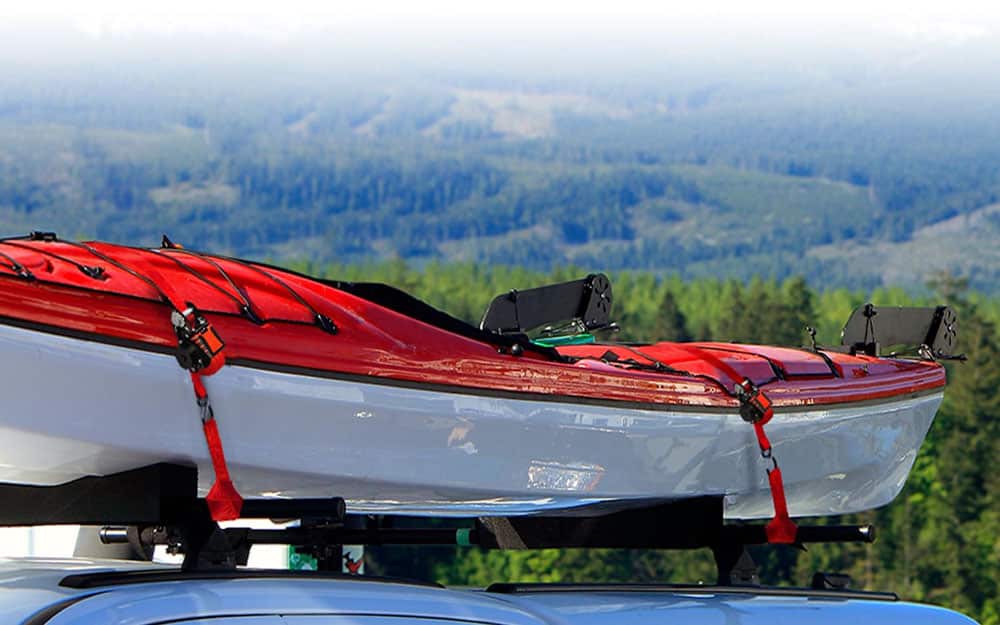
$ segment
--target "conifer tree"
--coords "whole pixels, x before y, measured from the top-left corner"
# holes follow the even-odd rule
[[[805,336],[805,330],[806,326],[816,327],[818,323],[815,314],[813,302],[814,294],[802,276],[796,276],[785,281],[781,290],[787,313],[786,321],[787,325],[783,330],[782,340],[781,344],[793,346],[801,345]]]
[[[688,330],[686,317],[681,311],[672,291],[668,289],[665,292],[660,304],[653,329],[653,338],[658,341],[675,341],[679,342],[691,340],[691,335]]]
[[[940,487],[932,490],[928,503],[928,520],[921,537],[925,551],[939,554],[921,562],[921,575],[930,600],[947,601],[961,609],[975,613],[984,608],[987,600],[995,597],[997,575],[1000,571],[995,556],[1000,528],[996,523],[996,510],[991,504],[996,497],[995,464],[1000,450],[998,446],[1000,405],[1000,350],[997,346],[995,325],[984,319],[973,305],[965,304],[962,308],[960,343],[968,356],[968,362],[950,367],[950,381],[945,401],[931,435],[931,450]],[[944,542],[946,549],[926,541]]]
[[[775,317],[776,310],[774,306],[774,300],[763,280],[759,277],[754,277],[747,286],[744,302],[744,311],[742,318],[744,326],[741,340],[753,343],[777,343],[775,327],[781,324]]]
[[[714,338],[718,340],[729,341],[744,341],[749,340],[749,325],[747,321],[742,284],[735,280],[731,280],[726,282],[721,295],[722,303],[720,316]]]

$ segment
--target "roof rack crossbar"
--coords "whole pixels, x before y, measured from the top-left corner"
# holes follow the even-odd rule
[[[453,545],[497,549],[589,548],[672,549],[711,548],[718,568],[718,584],[756,584],[756,570],[745,547],[768,543],[765,528],[760,525],[725,525],[721,495],[670,501],[646,501],[642,507],[613,511],[596,509],[569,516],[482,517],[463,527],[408,526],[398,517],[348,514],[342,498],[247,500],[243,510],[246,518],[300,519],[300,526],[269,530],[240,527],[220,528],[211,518],[204,500],[197,497],[197,468],[163,463],[106,476],[82,478],[56,487],[0,484],[0,525],[81,524],[126,526],[104,528],[102,542],[127,542],[147,557],[153,545],[164,545],[185,555],[182,570],[230,570],[246,562],[252,544],[291,544],[317,556],[323,568],[340,570],[341,545]],[[831,542],[873,542],[875,535],[872,526],[798,526],[798,543]]]
[[[160,463],[128,471],[97,477],[84,477],[63,484],[48,486],[13,484],[0,484],[0,526],[61,525],[69,524],[94,525],[109,523],[132,525],[171,522],[184,514],[183,509],[197,494],[197,470],[193,467],[164,463]]]

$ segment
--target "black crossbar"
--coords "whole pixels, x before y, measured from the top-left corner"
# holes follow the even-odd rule
[[[102,477],[85,477],[57,486],[0,485],[0,525],[80,524],[129,526],[105,528],[101,535],[104,543],[128,542],[144,553],[154,544],[168,545],[185,553],[183,570],[232,569],[245,561],[253,544],[290,544],[313,550],[325,557],[344,544],[391,545],[454,545],[494,549],[589,548],[662,549],[712,548],[719,571],[719,584],[740,583],[755,579],[755,569],[745,546],[768,543],[763,525],[725,525],[723,496],[707,496],[667,502],[651,501],[640,507],[614,511],[596,509],[565,516],[482,517],[464,527],[451,526],[394,527],[395,518],[386,516],[347,515],[343,498],[246,500],[243,509],[244,518],[302,519],[302,526],[270,530],[230,527],[223,530],[211,519],[205,500],[197,498],[197,468],[163,463]],[[875,537],[872,526],[799,526],[796,542],[873,542]],[[339,567],[339,554],[332,564]]]
[[[205,502],[197,498],[197,468],[166,463],[161,463],[137,469],[103,476],[87,476],[60,485],[43,486],[0,483],[0,526],[63,525],[159,525],[187,521],[192,513],[200,514]],[[296,519],[342,521],[346,514],[346,505],[341,497],[306,499],[246,499],[243,504],[241,518]]]
[[[0,484],[0,526],[61,525],[97,525],[111,523],[127,525],[137,525],[169,522],[178,518],[191,500],[197,496],[197,468],[161,463],[137,469],[105,476],[84,477],[63,484],[48,486],[36,486],[16,484]]]

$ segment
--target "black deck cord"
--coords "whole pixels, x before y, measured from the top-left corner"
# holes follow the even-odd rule
[[[435,308],[405,292],[385,284],[341,281],[319,278],[287,268],[256,261],[251,262],[227,256],[215,255],[218,258],[254,267],[261,267],[286,273],[320,285],[342,291],[405,316],[478,342],[488,344],[503,350],[522,349],[558,362],[568,362],[567,357],[562,356],[554,348],[537,345],[527,341],[515,341],[507,335],[495,334],[481,329]],[[371,292],[361,293],[358,287],[370,287],[375,286],[395,293],[409,302],[415,303],[423,312],[417,312],[395,303],[386,301],[383,297],[373,295]],[[331,326],[331,333],[336,333],[336,326]],[[316,323],[322,327],[322,322],[317,318]]]
[[[779,379],[786,379],[789,375],[782,365],[766,355],[735,350],[722,347],[708,346],[702,346],[698,347],[701,349],[726,353],[757,357],[766,361],[774,374]]]
[[[113,259],[92,247],[86,244],[72,241],[60,240],[59,242],[84,250],[96,257],[124,271],[145,283],[157,292],[162,301],[172,308],[177,309],[171,299],[153,280],[122,263]],[[179,314],[184,312],[178,310]]]
[[[701,349],[747,355],[752,355],[766,360],[775,371],[779,378],[786,379],[790,377],[809,377],[813,374],[790,374],[779,364],[771,358],[763,354],[750,353],[719,347],[713,347],[705,346]],[[831,375],[835,378],[840,378],[842,377],[836,368],[833,362],[827,355],[822,353],[817,348],[815,351],[806,349],[798,348],[804,351],[809,351],[815,353],[820,356],[828,368]],[[787,348],[790,349],[798,349],[796,348]]]
[[[254,307],[249,297],[249,295],[240,289],[221,265],[214,261],[210,256],[175,246],[176,247],[166,247],[161,249],[171,250],[189,255],[201,259],[213,266],[242,299],[241,312],[247,319],[258,325],[265,323],[254,311]],[[176,259],[172,259],[179,263]],[[145,250],[154,253],[150,250]]]
[[[0,245],[5,245],[51,257],[74,266],[80,271],[92,279],[103,280],[106,278],[103,268],[96,266],[89,266],[78,262],[69,258],[48,250],[15,242],[21,240],[33,240],[26,237],[19,237],[15,238],[0,239]]]
[[[716,378],[706,374],[696,374],[683,370],[660,364],[646,364],[630,358],[631,359],[615,361],[628,365],[628,368],[657,373],[661,373],[672,374],[687,378],[699,379],[707,381],[723,389],[731,397],[738,398],[739,395],[730,391],[726,385]],[[776,375],[762,382],[757,386],[762,386],[781,380]],[[595,359],[592,357],[587,357],[583,359]]]
[[[0,252],[0,258],[3,258],[10,263],[9,268],[19,276],[28,280],[34,280],[35,278],[32,272],[28,270],[28,269],[6,253]]]
[[[585,356],[576,358],[577,361],[584,360],[593,360],[610,364],[616,362],[620,362],[629,366],[629,368],[637,369],[660,373],[672,374],[687,378],[704,380],[719,388],[726,394],[731,397],[737,397],[734,391],[730,390],[723,382],[718,379],[706,374],[696,374],[688,371],[677,369],[655,359],[651,359],[653,364],[645,364],[631,359],[623,361],[609,361],[604,358],[595,356]],[[644,358],[650,358],[634,350],[630,350]],[[623,347],[620,345],[607,345],[610,347]],[[774,380],[769,380],[764,384],[768,383]]]
[[[43,240],[49,242],[59,242],[84,250],[90,254],[122,270],[150,286],[162,300],[173,308],[174,306],[169,296],[150,278],[117,261],[89,245],[78,242],[58,239],[54,234],[41,238],[33,234],[4,239],[0,239],[0,243],[47,255],[71,264],[75,266],[88,276],[95,277],[103,275],[103,269],[99,267],[90,267],[50,251],[11,242],[18,240]],[[215,267],[243,299],[243,302],[177,259],[166,256],[229,297],[240,306],[241,314],[249,320],[259,325],[265,322],[253,311],[248,297],[235,284],[227,272],[217,263],[199,253],[174,247],[165,249],[178,251],[204,259]],[[332,334],[337,333],[337,328],[333,321],[319,312],[299,295],[294,289],[275,276],[244,261],[228,258],[226,259],[251,269],[269,278],[283,287],[314,316],[314,322],[322,329]],[[146,248],[130,247],[132,249],[149,253],[157,253]]]
[[[727,384],[716,378],[707,374],[696,374],[681,370],[670,368],[694,378],[706,379],[714,383],[720,387],[729,395],[736,398],[740,396],[736,391],[730,390]],[[643,352],[632,346],[626,346],[627,349],[640,356],[669,368],[669,366]],[[780,375],[775,374],[774,376],[755,385],[761,387],[783,379]],[[705,349],[705,346],[700,346],[696,349]]]
[[[823,346],[815,345],[812,351],[822,358],[835,378],[842,378],[842,375],[829,355],[825,352]]]
[[[731,397],[738,398],[738,394],[719,379],[707,374],[698,374],[675,368],[631,346],[619,344],[607,344],[608,347],[623,348],[642,358],[650,361],[653,365],[652,370],[660,372],[678,375],[695,379],[705,380],[718,387]],[[761,386],[780,380],[780,377],[775,376],[756,385]],[[595,357],[585,357],[584,359],[592,359],[607,362],[604,359]]]
[[[166,258],[172,261],[192,275],[229,298],[237,305],[244,317],[258,325],[265,323],[269,319],[264,319],[254,312],[248,297],[237,289],[238,297],[207,278],[200,272],[179,260],[169,255],[161,254],[152,250],[148,250],[143,248],[134,248],[154,254],[160,257]]]
[[[315,322],[321,329],[335,335],[339,331],[331,319],[321,313],[307,301],[292,287],[283,280],[259,267],[253,263],[227,256],[222,258],[266,277],[286,290],[292,297],[312,314]],[[163,248],[169,250],[185,251],[177,248]]]

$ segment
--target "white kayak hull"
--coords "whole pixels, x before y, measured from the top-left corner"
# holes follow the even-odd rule
[[[207,381],[233,479],[244,497],[345,497],[351,511],[443,515],[513,515],[611,502],[726,495],[726,517],[745,519],[771,517],[772,509],[765,471],[771,464],[761,458],[752,429],[735,411],[657,408],[645,410],[602,404],[490,396],[357,379],[320,378],[228,365]],[[172,356],[0,325],[0,387],[0,483],[59,484],[87,475],[106,475],[163,461],[198,465],[201,488],[209,488],[213,475],[189,378]],[[784,476],[792,516],[843,514],[887,505],[901,490],[942,398],[941,391],[874,403],[778,411],[767,429]]]

